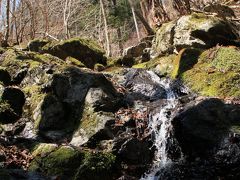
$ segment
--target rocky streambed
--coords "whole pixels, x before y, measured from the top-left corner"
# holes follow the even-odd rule
[[[50,42],[46,40],[33,40],[26,49],[20,49],[16,47],[5,49],[0,54],[0,96],[0,179],[97,179],[206,179],[238,179],[240,175],[240,107],[239,103],[240,93],[240,70],[238,40],[238,36],[229,24],[218,18],[199,14],[194,14],[162,26],[157,32],[150,51],[155,53],[155,58],[147,60],[132,52],[139,47],[130,48],[132,53],[126,52],[127,56],[114,60],[106,58],[102,49],[92,41],[80,38],[73,39],[61,42]],[[203,39],[202,33],[212,38],[211,42]],[[227,32],[232,36],[224,36]],[[183,38],[179,38],[179,34],[183,34]],[[178,55],[172,52],[178,50]]]

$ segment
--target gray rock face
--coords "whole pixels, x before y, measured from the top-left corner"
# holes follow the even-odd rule
[[[151,151],[149,149],[149,144],[145,141],[141,141],[135,138],[134,138],[126,141],[121,147],[121,148],[118,153],[119,153],[120,157],[126,162],[130,163],[131,164],[145,164],[150,163],[153,157],[151,156],[153,155]]]
[[[88,132],[86,137],[81,136],[82,139],[89,137],[98,131],[98,123],[100,127],[105,125],[104,124],[109,118],[111,119],[113,115],[106,113],[104,116],[104,113],[100,113],[99,115],[95,114],[95,106],[100,106],[99,110],[100,112],[102,107],[103,109],[104,103],[101,103],[102,99],[106,98],[115,100],[118,96],[118,93],[109,81],[101,74],[88,73],[80,70],[77,68],[71,68],[60,74],[54,74],[49,88],[52,92],[45,96],[43,100],[34,111],[34,117],[35,121],[40,123],[37,126],[41,134],[50,138],[49,135],[53,135],[54,137],[58,135],[62,137],[64,133],[72,133],[76,130],[74,137],[78,137],[81,135],[76,135],[81,131]],[[114,107],[115,105],[110,103],[109,100],[110,105],[104,105]],[[82,130],[82,126],[86,127]],[[91,87],[97,87],[96,89]]]
[[[191,47],[200,48],[207,48],[215,46],[216,44],[229,45],[238,45],[240,44],[234,41],[238,39],[238,36],[229,24],[221,19],[216,17],[210,17],[203,14],[198,14],[194,13],[187,16],[183,16],[176,21],[173,21],[166,24],[163,24],[161,28],[156,32],[156,36],[153,42],[153,51],[157,54],[173,53],[174,49],[178,51],[183,48]]]
[[[194,106],[192,102],[186,106],[184,110],[177,115],[173,120],[173,125],[175,133],[175,136],[179,142],[182,149],[185,154],[189,156],[203,156],[208,155],[214,152],[215,148],[219,148],[223,139],[227,137],[230,132],[240,133],[232,128],[240,125],[239,119],[231,118],[232,116],[230,112],[234,112],[239,114],[239,106],[229,106],[224,104],[221,100],[217,99],[207,99]]]
[[[145,71],[134,69],[130,69],[126,75],[125,76],[125,84],[124,86],[130,90],[129,94],[127,95],[135,99],[144,100],[151,100],[151,101],[162,98],[166,97],[166,93],[164,88],[152,79],[151,75]]]

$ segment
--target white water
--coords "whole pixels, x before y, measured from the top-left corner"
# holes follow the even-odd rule
[[[149,127],[148,127],[150,131],[154,136],[154,147],[155,145],[157,151],[155,155],[155,159],[153,163],[153,165],[149,173],[140,179],[143,180],[150,180],[159,179],[156,175],[157,172],[162,168],[166,168],[166,167],[171,165],[171,161],[167,156],[166,147],[167,149],[167,141],[170,136],[171,128],[172,130],[171,121],[171,114],[168,114],[176,107],[177,103],[177,98],[173,90],[172,90],[170,85],[171,81],[168,79],[163,79],[163,80],[157,76],[157,75],[150,71],[148,71],[148,72],[151,77],[151,79],[165,88],[167,95],[166,104],[162,106],[162,107],[159,112],[151,114],[150,113],[149,123]]]

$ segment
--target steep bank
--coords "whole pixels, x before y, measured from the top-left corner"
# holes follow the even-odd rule
[[[181,38],[181,44],[176,34],[172,37],[175,44],[170,43],[167,47],[168,51],[157,50],[164,41],[159,39],[169,33],[162,29],[157,33],[153,44],[158,40],[158,45],[153,45],[152,50],[156,51],[161,55],[139,65],[134,56],[127,65],[136,63],[133,67],[124,67],[122,59],[116,63],[106,64],[111,61],[106,59],[104,52],[93,46],[91,41],[75,39],[59,43],[40,40],[31,42],[27,50],[20,50],[13,48],[6,49],[1,52],[0,63],[1,98],[0,105],[0,159],[1,165],[0,178],[5,179],[17,178],[28,179],[48,179],[53,178],[62,179],[198,179],[239,178],[240,150],[240,143],[239,66],[239,48],[215,45],[222,42],[230,44],[238,42],[233,32],[231,38],[218,41],[218,37],[224,33],[232,33],[231,29],[223,32],[219,29],[215,35],[207,30],[220,25],[229,26],[222,20],[195,14],[191,17],[187,16],[178,21],[186,24],[174,23],[176,33],[183,33],[183,37],[189,37],[186,41]],[[215,44],[201,41],[197,38],[193,40],[194,31],[203,30],[215,39]],[[198,24],[190,27],[186,25],[196,17]],[[173,45],[178,54],[173,54]],[[206,44],[199,48],[199,44]],[[206,24],[211,26],[206,29]],[[182,31],[188,27],[188,31]]]

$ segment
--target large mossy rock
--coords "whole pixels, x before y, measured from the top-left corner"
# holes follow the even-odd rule
[[[172,73],[172,77],[178,77],[182,79],[184,83],[190,87],[194,91],[202,95],[207,96],[229,97],[240,98],[240,58],[239,60],[240,53],[240,49],[233,47],[216,47],[202,52],[198,50],[190,49],[184,50],[180,53],[176,59],[174,64],[174,68]]]
[[[114,179],[114,175],[119,173],[113,171],[116,165],[116,156],[111,153],[100,153],[102,152],[96,153],[92,153],[86,152],[84,158],[84,159],[81,165],[78,169],[76,174],[74,180],[97,180],[102,179],[109,180]]]
[[[35,39],[31,41],[28,43],[28,50],[36,52],[40,52],[41,51],[43,46],[45,46],[48,42],[49,44],[49,40],[41,39]]]
[[[196,48],[209,48],[215,46],[216,44],[227,45],[240,45],[240,44],[234,41],[238,39],[238,36],[234,32],[234,31],[228,22],[216,17],[208,16],[204,14],[196,13],[187,16],[183,16],[176,21],[173,21],[162,25],[162,27],[156,32],[156,36],[153,42],[153,51],[157,54],[173,53],[174,49],[179,50],[183,48],[193,47]]]
[[[81,137],[77,144],[81,143],[85,138],[89,138],[92,134],[98,130],[97,126],[98,127],[104,126],[104,123],[113,117],[112,113],[96,112],[102,109],[95,110],[93,106],[88,97],[92,87],[98,88],[98,92],[101,92],[95,95],[96,100],[93,100],[93,102],[98,101],[102,106],[101,98],[100,94],[101,94],[111,100],[117,100],[118,94],[111,82],[107,80],[103,74],[94,73],[90,71],[84,71],[74,67],[64,69],[61,73],[57,73],[52,76],[52,80],[48,84],[48,92],[44,95],[34,111],[33,118],[35,122],[35,126],[39,131],[40,134],[49,138],[55,138],[55,136],[59,138],[63,138],[67,134],[71,135],[75,130],[83,128],[87,135]],[[116,103],[114,103],[109,107],[117,107]]]
[[[79,151],[67,146],[62,146],[58,147],[57,145],[51,144],[41,144],[37,146],[33,152],[34,159],[31,163],[30,167],[29,168],[30,171],[38,171],[46,173],[48,175],[57,175],[61,177],[73,177],[75,173],[75,172],[80,165],[82,161],[83,157],[84,154]]]
[[[112,179],[113,174],[112,171],[115,165],[116,158],[113,154],[109,153],[104,153],[100,152],[96,153],[86,151],[82,151],[72,147],[68,146],[58,146],[55,144],[47,144],[44,143],[36,145],[32,152],[33,159],[28,170],[33,171],[38,171],[50,176],[57,176],[62,179],[81,179],[85,180],[92,179]]]
[[[105,54],[104,50],[93,41],[88,39],[76,38],[72,39],[70,39],[65,41],[59,42],[51,42],[47,44],[42,48],[42,52],[45,52],[53,55],[65,60],[69,56],[77,59],[83,63],[86,67],[93,69],[95,64],[99,63],[105,65],[106,65],[106,57],[103,55]]]

